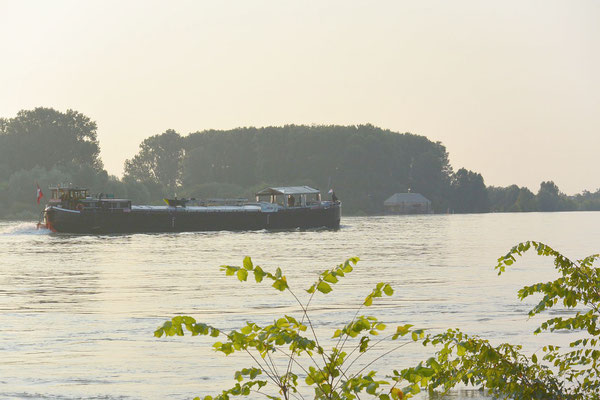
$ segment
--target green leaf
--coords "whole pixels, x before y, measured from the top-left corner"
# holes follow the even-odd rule
[[[246,335],[252,332],[253,328],[252,325],[249,324],[239,330],[242,331],[240,332]]]
[[[273,284],[273,285],[271,286],[280,291],[284,291],[288,286],[285,277],[281,277],[281,278],[276,280]]]
[[[410,328],[414,325],[408,324],[402,326],[398,326],[396,331],[397,333],[398,334],[402,336],[406,335],[410,330]]]
[[[224,268],[226,273],[226,276],[233,276],[239,268],[240,267],[230,266],[225,266],[221,267]]]
[[[243,265],[246,270],[252,270],[253,268],[253,264],[250,257],[246,256],[243,261]]]
[[[420,393],[420,389],[418,385],[419,384],[416,384],[412,385],[411,389],[411,393],[415,395],[419,393]]]
[[[386,284],[383,289],[384,293],[388,296],[389,296],[393,295],[394,291],[392,287],[388,284]]]
[[[331,286],[325,282],[323,281],[321,281],[316,287],[317,290],[325,294],[331,292],[332,290]]]
[[[246,269],[239,269],[237,272],[237,276],[240,281],[246,281],[247,279],[248,273]]]
[[[256,266],[254,269],[254,274],[256,282],[258,283],[262,282],[263,279],[266,274],[261,268],[260,266]]]
[[[240,371],[236,371],[234,375],[234,378],[239,382],[241,382],[243,379],[242,373]]]
[[[309,384],[309,386],[314,384],[315,382],[310,374],[305,378],[305,381],[308,386]]]
[[[359,353],[360,352],[365,352],[368,348],[370,340],[368,337],[364,336],[363,336],[360,341]]]
[[[276,325],[278,328],[282,328],[289,327],[290,325],[287,319],[285,318],[281,318],[276,321]]]

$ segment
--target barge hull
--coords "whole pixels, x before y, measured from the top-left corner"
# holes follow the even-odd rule
[[[253,230],[306,229],[322,227],[333,229],[338,229],[340,225],[341,211],[341,204],[334,204],[329,207],[316,209],[302,208],[281,210],[276,212],[246,212],[234,211],[200,212],[189,211],[184,208],[176,208],[158,211],[146,210],[132,210],[128,212],[121,210],[85,210],[79,211],[56,208],[46,209],[46,226],[56,232],[97,234],[124,233],[190,232],[197,231],[218,231],[225,230],[234,231]]]

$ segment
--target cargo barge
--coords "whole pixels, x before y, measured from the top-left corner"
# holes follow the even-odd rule
[[[128,199],[109,198],[101,194],[97,196],[90,196],[88,189],[73,187],[50,186],[51,197],[42,214],[42,221],[37,225],[55,232],[95,234],[210,231],[229,230],[233,231],[256,230],[306,229],[323,227],[331,229],[339,229],[341,214],[341,203],[334,197],[332,201],[323,201],[318,190],[305,186],[283,187],[271,187],[256,193],[256,202],[248,202],[243,199],[198,201],[182,199],[165,199],[166,206],[135,205]]]

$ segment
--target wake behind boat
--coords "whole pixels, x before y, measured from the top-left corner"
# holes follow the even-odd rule
[[[247,230],[313,228],[324,227],[334,229],[340,228],[341,203],[337,201],[322,201],[320,191],[307,186],[277,187],[266,188],[256,194],[256,202],[248,202],[243,199],[227,199],[196,202],[184,199],[165,199],[167,206],[135,205],[128,199],[107,198],[101,195],[94,197],[89,195],[89,190],[84,188],[55,186],[50,188],[51,197],[43,212],[43,223],[38,224],[55,232],[78,233],[117,233],[205,231],[226,230]]]

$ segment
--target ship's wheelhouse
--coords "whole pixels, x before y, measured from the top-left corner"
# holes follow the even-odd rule
[[[56,206],[67,209],[77,209],[78,205],[83,201],[89,197],[89,192],[87,188],[73,187],[69,185],[62,186],[58,185],[49,187],[51,193],[49,201],[49,206]]]
[[[60,207],[65,209],[83,211],[129,211],[131,208],[131,201],[127,199],[116,199],[111,195],[104,195],[102,194],[97,197],[91,197],[87,188],[83,188],[73,187],[69,185],[62,186],[58,186],[50,187],[51,195],[50,194],[49,206],[53,206]]]
[[[264,189],[256,193],[256,201],[261,203],[261,201],[279,205],[285,208],[307,207],[308,206],[321,203],[321,196],[319,190],[306,186],[294,186],[292,187],[273,187]]]

